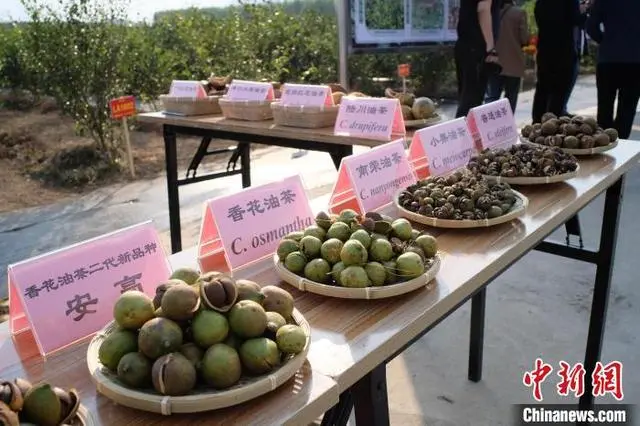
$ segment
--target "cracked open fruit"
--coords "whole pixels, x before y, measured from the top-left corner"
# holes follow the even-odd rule
[[[471,172],[482,175],[508,177],[547,177],[569,173],[576,171],[578,166],[576,158],[556,147],[549,147],[526,144],[516,144],[508,148],[486,149],[469,160],[467,167]]]

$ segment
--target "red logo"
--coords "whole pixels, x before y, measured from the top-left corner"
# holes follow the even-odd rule
[[[592,393],[594,397],[605,396],[609,394],[619,401],[623,399],[622,376],[622,363],[618,361],[613,361],[605,365],[598,361],[591,376],[591,382],[593,386]],[[561,396],[570,396],[579,397],[584,394],[584,387],[586,371],[582,363],[576,363],[573,367],[565,361],[559,361],[560,368],[557,373],[560,379],[556,386],[557,393]],[[540,403],[543,399],[542,390],[542,384],[554,369],[550,364],[546,364],[542,359],[537,358],[535,362],[535,368],[531,371],[525,372],[523,376],[523,384],[528,387],[532,387],[533,398]]]

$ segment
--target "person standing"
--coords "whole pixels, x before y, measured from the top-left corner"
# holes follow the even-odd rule
[[[534,97],[532,116],[534,122],[540,122],[542,116],[546,111],[561,116],[565,98],[571,84],[577,54],[575,46],[574,29],[579,22],[580,13],[579,4],[574,0],[536,0],[534,13],[538,28],[537,63],[537,79]]]
[[[572,115],[568,113],[568,103],[578,78],[580,67],[580,58],[582,57],[585,44],[585,25],[589,8],[590,8],[590,0],[576,0],[579,4],[580,11],[581,13],[579,25],[574,28],[574,36],[576,44],[576,55],[571,83],[566,94],[563,109],[562,115]]]
[[[454,50],[455,61],[458,86],[458,107],[456,113],[456,118],[466,116],[471,108],[481,105],[486,90],[488,74],[499,72],[498,56],[495,48],[494,37],[498,30],[495,25],[499,11],[498,0],[461,0],[460,5],[457,29],[457,39]]]
[[[631,132],[640,95],[640,0],[596,0],[592,7],[590,16],[587,21],[587,31],[590,37],[599,45],[596,72],[596,77],[598,105],[597,118],[598,124],[604,128],[616,128],[621,139],[628,139]],[[617,97],[618,103],[614,119],[614,103]]]
[[[526,13],[521,7],[514,5],[514,0],[504,0],[500,15],[500,36],[497,40],[496,49],[502,70],[501,74],[489,75],[486,102],[492,102],[498,100],[504,91],[514,113],[516,108],[522,78],[525,72],[525,57],[522,48],[529,42],[529,32]]]

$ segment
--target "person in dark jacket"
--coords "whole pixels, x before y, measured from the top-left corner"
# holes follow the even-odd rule
[[[493,72],[498,74],[500,70],[495,44],[499,14],[500,0],[461,0],[460,5],[457,29],[457,39],[454,50],[454,56],[456,68],[456,74],[458,85],[458,107],[456,113],[456,118],[466,116],[471,108],[478,106],[482,104],[487,84],[488,75]]]
[[[537,0],[534,12],[538,29],[537,62],[537,82],[534,96],[532,116],[534,122],[540,122],[542,115],[546,112],[551,112],[559,116],[562,114],[566,95],[569,90],[573,76],[577,52],[575,46],[574,27],[579,24],[580,14],[579,4],[574,0]]]
[[[577,53],[575,61],[571,83],[566,94],[562,115],[572,115],[568,113],[568,103],[578,78],[580,67],[580,59],[583,53],[585,46],[585,26],[590,6],[591,0],[576,0],[579,4],[580,12],[581,12],[579,25],[574,28],[574,36],[576,44],[576,51]]]
[[[596,77],[598,97],[598,105],[597,120],[599,125],[604,128],[614,127],[618,132],[620,138],[625,139],[629,138],[632,128],[640,95],[640,0],[596,0],[591,9],[591,14],[587,21],[587,32],[592,39],[599,44]],[[614,119],[614,103],[617,96],[618,102],[617,110]]]

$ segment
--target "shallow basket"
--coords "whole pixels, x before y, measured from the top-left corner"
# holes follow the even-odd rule
[[[160,95],[160,99],[163,105],[163,110],[165,113],[185,116],[210,115],[221,114],[221,109],[219,103],[221,96],[208,96],[204,98],[174,97],[166,95]]]
[[[339,109],[339,105],[323,106],[288,106],[280,104],[280,102],[275,102],[270,105],[273,112],[273,118],[276,125],[301,128],[318,128],[333,127],[337,118]]]
[[[507,183],[511,185],[530,185],[549,184],[563,182],[573,178],[577,176],[580,169],[579,163],[575,171],[558,175],[543,177],[508,177],[498,176],[482,175],[489,183]]]
[[[434,116],[425,119],[413,120],[405,120],[405,128],[422,128],[431,126],[440,123],[444,120],[442,116],[436,113]]]
[[[411,280],[393,284],[378,287],[352,288],[324,284],[309,280],[290,271],[279,260],[275,253],[273,259],[276,272],[280,278],[284,281],[300,290],[335,298],[356,299],[380,299],[393,297],[414,291],[425,286],[434,279],[440,269],[441,261],[439,253],[436,255],[430,268],[421,276]]]
[[[224,97],[219,100],[220,107],[225,118],[249,121],[261,121],[273,119],[273,113],[270,105],[275,101],[271,100],[259,101],[250,100],[234,101]]]
[[[298,310],[294,308],[293,317],[294,321],[303,329],[307,337],[306,344],[302,352],[294,356],[269,374],[257,377],[242,376],[239,383],[230,388],[223,390],[216,390],[204,387],[200,385],[188,395],[182,396],[163,396],[152,389],[142,390],[129,388],[120,383],[115,374],[110,371],[99,362],[98,353],[101,343],[107,336],[118,328],[115,322],[111,322],[94,337],[89,345],[87,353],[87,362],[90,373],[99,393],[124,406],[146,411],[169,415],[175,413],[189,413],[209,411],[240,404],[272,391],[286,382],[303,366],[309,350],[310,342],[310,325]]]
[[[519,192],[512,190],[516,197],[516,201],[513,207],[508,213],[498,217],[490,219],[474,220],[462,219],[464,220],[441,219],[430,217],[410,211],[401,206],[399,202],[399,195],[404,190],[400,190],[394,198],[394,203],[399,212],[399,215],[411,221],[438,228],[484,228],[508,222],[518,218],[524,214],[529,202],[528,198]]]
[[[563,152],[577,156],[588,156],[593,155],[600,154],[615,148],[618,144],[619,139],[616,139],[615,141],[605,146],[599,146],[591,148],[584,149],[580,149],[560,148]],[[531,145],[540,145],[527,139],[520,135],[520,142]]]

